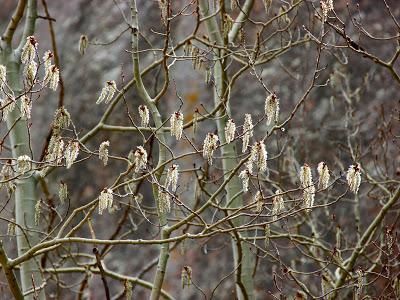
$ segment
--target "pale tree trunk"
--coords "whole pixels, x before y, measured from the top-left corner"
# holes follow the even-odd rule
[[[238,242],[234,237],[232,240],[232,249],[234,258],[236,273],[236,292],[238,299],[254,299],[254,285],[252,276],[254,265],[254,261],[248,243]],[[214,93],[214,105],[219,106],[221,101],[225,102],[218,114],[218,122],[217,120],[218,133],[221,143],[226,142],[224,129],[229,118],[230,110],[229,99],[223,99],[224,95],[227,95],[226,91],[227,87],[227,80],[223,58],[224,50],[214,51],[214,59],[217,60],[214,66],[214,78],[215,82]],[[225,188],[228,207],[240,207],[244,205],[243,198],[240,194],[242,188],[238,177],[234,176],[226,186]],[[230,171],[234,169],[237,164],[235,142],[232,142],[220,148],[221,152],[223,171],[225,175],[225,179],[229,178]],[[207,19],[206,24],[210,40],[220,46],[224,46],[224,42],[217,24],[215,17]],[[210,8],[209,2],[205,0],[200,0],[199,3],[203,17],[214,13]],[[236,227],[242,223],[242,218],[235,218],[232,223]],[[235,26],[230,38],[234,39],[235,34],[239,29]],[[250,9],[254,1],[247,1],[245,6]],[[243,16],[239,15],[241,21],[243,21]]]
[[[32,174],[27,173],[16,182],[16,188],[14,193],[15,205],[15,217],[17,225],[17,238],[18,256],[23,254],[39,241],[38,228],[35,224],[35,206],[38,200],[36,188],[36,181]],[[20,102],[18,99],[18,106],[8,115],[7,122],[7,127],[12,129],[9,134],[10,145],[12,150],[12,157],[16,160],[19,156],[26,155],[32,158],[30,146],[30,138],[27,121],[20,118]],[[22,67],[19,59],[15,57],[14,52],[9,49],[3,49],[1,61],[7,68],[7,79],[10,87],[16,96],[22,94]],[[42,279],[37,260],[32,259],[22,263],[20,270],[20,276],[22,292],[25,293],[33,289],[33,281],[37,290],[42,285]],[[33,299],[35,294],[36,299],[44,299],[44,293],[38,290],[36,293],[31,293],[24,299]]]
[[[22,83],[23,77],[22,71],[23,67],[20,60],[21,47],[26,43],[26,37],[34,33],[37,5],[36,0],[20,0],[1,41],[0,56],[0,64],[6,65],[7,71],[7,82],[9,87],[17,98],[23,91],[23,87]],[[22,255],[34,245],[39,242],[39,229],[35,222],[35,206],[38,200],[37,191],[37,182],[33,175],[33,172],[28,172],[19,178],[16,182],[16,188],[14,193],[15,207],[15,217],[17,225],[17,240],[18,256]],[[8,137],[12,152],[13,159],[16,160],[19,156],[26,155],[33,159],[33,154],[31,150],[30,143],[31,136],[29,132],[29,125],[27,121],[20,118],[20,108],[21,102],[18,98],[17,105],[13,111],[8,114],[7,123],[7,127],[9,131]],[[45,299],[45,295],[42,289],[41,289],[43,282],[38,261],[38,256],[21,264],[19,271],[22,294],[26,294],[25,299]],[[12,49],[12,40],[16,29],[19,25],[24,13],[26,11],[24,30],[22,36],[19,46],[17,50]]]
[[[137,6],[135,0],[130,1],[131,6],[132,30],[132,41],[131,39],[132,49],[133,72],[137,91],[138,93],[149,109],[153,118],[155,124],[157,128],[162,128],[162,118],[155,102],[148,93],[143,83],[140,72],[139,49],[139,24]],[[160,248],[159,258],[151,292],[150,299],[153,300],[159,299],[166,272],[170,248],[168,243],[163,243]],[[164,167],[160,167],[166,162],[166,149],[164,145],[166,140],[164,130],[158,130],[156,134],[159,146],[158,161],[157,168],[159,169],[155,175],[157,181],[161,180]],[[158,217],[161,228],[161,239],[168,239],[170,235],[168,224],[167,213],[160,211],[158,203],[158,187],[154,182],[153,187],[153,196],[155,200],[158,213]]]
[[[236,274],[241,278],[236,280],[236,291],[239,299],[254,299],[253,284],[253,280],[252,276],[254,264],[253,258],[248,244],[242,242],[238,243],[235,239],[232,239],[232,247],[236,270]],[[225,188],[228,207],[236,208],[244,205],[243,198],[240,194],[242,188],[239,180],[237,176],[234,176],[226,186]],[[236,158],[236,152],[235,141],[221,147],[221,152],[223,172],[225,173],[225,180],[229,177],[230,172],[229,171],[234,169],[237,164]],[[216,86],[214,93],[214,97],[215,105],[218,105],[221,100],[220,95],[225,92],[223,82],[221,65],[217,63],[214,70],[214,75]],[[217,120],[218,135],[222,142],[226,142],[224,129],[229,118],[227,115]],[[242,224],[242,218],[236,218],[231,222],[236,228]],[[226,102],[225,108],[229,109],[229,102]]]

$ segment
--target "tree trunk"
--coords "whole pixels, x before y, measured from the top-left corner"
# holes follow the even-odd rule
[[[254,285],[252,276],[254,263],[250,251],[249,244],[238,242],[232,239],[232,248],[234,259],[234,263],[237,276],[240,271],[239,278],[236,279],[236,291],[238,299],[254,299]],[[215,81],[214,94],[214,104],[217,106],[226,99],[221,99],[226,91],[226,75],[222,56],[224,52],[220,50],[219,52],[215,51],[213,58],[217,60],[214,67],[214,77]],[[236,155],[235,142],[232,142],[220,148],[221,152],[223,170],[225,175],[225,179],[229,177],[229,171],[235,168],[237,164]],[[239,207],[243,205],[243,199],[240,195],[241,187],[238,177],[234,176],[225,188],[227,199],[228,207]],[[223,47],[223,42],[221,36],[215,17],[206,19],[207,30],[211,41]],[[225,133],[224,129],[229,118],[225,113],[230,111],[229,101],[225,101],[226,112],[223,108],[219,111],[217,124],[218,130],[218,135],[221,142],[225,144]],[[201,0],[199,3],[203,17],[214,13],[210,8],[208,0]],[[237,218],[233,221],[234,227],[239,226],[242,222],[242,218]],[[233,197],[237,198],[232,201]]]
[[[36,188],[36,181],[32,174],[26,174],[16,182],[16,189],[14,193],[15,203],[15,216],[17,225],[17,239],[18,255],[24,254],[29,248],[38,243],[39,239],[38,228],[35,224],[35,206],[38,200]],[[30,143],[30,137],[28,129],[29,125],[27,121],[20,118],[20,102],[18,99],[16,108],[8,115],[7,122],[8,129],[12,128],[9,134],[10,143],[12,151],[12,157],[15,159],[22,155],[27,155],[32,158]],[[3,50],[1,61],[7,68],[7,74],[8,84],[16,96],[22,94],[22,72],[21,64],[14,55],[13,51]],[[35,258],[22,263],[20,270],[20,275],[22,292],[25,293],[33,289],[33,281],[36,289],[40,287],[42,283],[42,279],[38,262]],[[43,292],[37,291],[25,297],[25,299],[34,299],[34,294],[36,299],[45,299]]]

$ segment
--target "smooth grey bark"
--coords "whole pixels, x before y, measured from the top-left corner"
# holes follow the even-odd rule
[[[38,228],[35,224],[35,206],[38,200],[36,181],[32,174],[28,173],[16,181],[16,187],[14,195],[15,203],[15,217],[17,225],[17,241],[18,255],[22,255],[34,245],[39,243]],[[7,126],[10,131],[9,136],[12,153],[12,157],[16,160],[19,156],[26,155],[32,158],[30,143],[30,137],[27,121],[20,118],[20,102],[18,99],[18,106],[8,115],[7,122]],[[10,48],[2,50],[0,62],[7,67],[7,80],[10,87],[16,96],[20,95],[23,91],[22,86],[22,68],[20,60]],[[21,264],[20,273],[21,287],[24,294],[33,289],[33,280],[37,290],[43,284],[38,263],[34,258]],[[43,291],[37,291],[37,299],[45,299]],[[35,293],[31,293],[24,299],[33,299]]]
[[[139,52],[139,26],[137,6],[135,0],[130,1],[131,6],[132,30],[132,51],[133,71],[137,90],[140,96],[149,108],[154,121],[157,128],[161,128],[163,123],[161,116],[154,99],[151,98],[146,89],[143,83],[140,70]],[[153,285],[150,297],[151,300],[155,300],[160,298],[168,261],[170,248],[168,243],[163,243],[161,246],[157,267],[153,282]],[[169,238],[170,234],[168,227],[167,213],[160,211],[158,203],[158,188],[156,184],[153,184],[153,196],[155,200],[157,208],[159,222],[162,227],[161,232],[161,238],[165,239]],[[164,131],[160,129],[157,131],[156,136],[159,142],[159,148],[157,168],[164,164],[166,160],[166,150],[164,145],[166,140]],[[164,168],[165,167],[160,167],[156,174],[156,180],[160,181]]]
[[[22,80],[23,80],[22,64],[20,60],[20,56],[21,50],[26,41],[26,37],[34,34],[35,23],[37,15],[37,4],[36,0],[30,0],[28,1],[19,1],[15,12],[7,27],[0,45],[0,64],[6,65],[7,71],[7,82],[16,97],[20,96],[23,92]],[[39,229],[35,222],[35,206],[38,200],[37,191],[37,183],[32,172],[28,172],[19,178],[16,182],[16,188],[14,193],[15,207],[15,217],[17,225],[16,231],[17,235],[17,247],[19,256],[28,251],[31,247],[39,242]],[[33,155],[30,145],[30,140],[29,125],[27,121],[20,118],[21,105],[20,100],[17,100],[17,106],[12,112],[8,114],[7,123],[7,127],[9,131],[9,137],[13,159],[17,159],[19,156],[26,155],[33,159]],[[25,296],[24,299],[45,299],[45,294],[42,288],[42,278],[37,258],[22,262],[19,271],[22,292]],[[11,47],[14,33],[19,25],[26,9],[26,14],[23,34],[16,50]]]
[[[254,284],[252,275],[254,264],[252,255],[248,244],[243,242],[238,242],[232,237],[232,248],[234,259],[236,272],[236,276],[241,277],[236,279],[236,291],[238,299],[254,299]],[[214,51],[214,58],[217,60],[214,66],[214,78],[215,82],[214,93],[214,105],[218,106],[222,100],[226,109],[221,109],[217,115],[218,119],[217,123],[218,133],[221,142],[225,144],[225,127],[229,119],[230,109],[229,99],[221,99],[226,93],[227,85],[227,81],[223,58],[224,50]],[[236,159],[236,142],[234,141],[221,147],[221,158],[225,181],[229,176],[229,171],[234,169],[238,163]],[[238,176],[234,176],[225,187],[227,202],[229,207],[238,207],[243,206],[243,198],[240,194],[242,189]],[[210,41],[214,42],[220,46],[224,46],[220,31],[215,17],[206,19],[207,30],[210,36]],[[210,8],[208,0],[200,0],[199,3],[203,17],[214,13]],[[240,28],[236,25],[228,36],[229,40],[233,41]],[[248,13],[254,2],[249,0],[244,4]],[[242,223],[242,218],[235,218],[232,223],[236,227]],[[240,21],[245,20],[245,14],[239,14]]]
[[[240,280],[243,285],[242,289],[237,283],[236,291],[239,299],[254,299],[254,285],[252,276],[254,264],[253,258],[248,244],[243,242],[238,243],[233,237],[232,242],[232,247],[235,264],[236,272],[240,272]],[[243,206],[243,198],[240,194],[242,190],[242,186],[237,176],[234,176],[226,186],[225,188],[228,207],[239,207]],[[229,177],[229,171],[235,168],[237,164],[236,158],[236,152],[235,141],[221,147],[221,154],[222,166],[225,174],[224,179]],[[222,69],[221,64],[217,63],[214,70],[214,76],[216,84],[216,88],[214,92],[214,101],[216,106],[221,101],[219,95],[225,92],[223,86]],[[218,122],[217,120],[218,135],[222,142],[226,141],[224,129],[229,118],[228,115],[222,116],[224,112],[220,112]],[[242,225],[242,218],[236,218],[231,222],[236,227]],[[227,101],[226,108],[229,109],[229,105]]]

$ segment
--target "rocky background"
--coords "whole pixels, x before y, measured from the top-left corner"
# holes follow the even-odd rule
[[[395,81],[388,70],[344,47],[323,51],[321,59],[324,69],[318,81],[327,85],[313,90],[307,102],[285,130],[275,136],[276,146],[270,145],[271,152],[279,148],[279,140],[289,144],[280,164],[287,171],[285,180],[297,182],[291,175],[305,162],[317,163],[322,160],[328,163],[337,176],[353,163],[347,148],[351,132],[350,143],[356,145],[364,165],[369,165],[379,173],[383,165],[388,178],[399,178],[399,82]],[[64,104],[72,116],[76,129],[82,136],[97,123],[106,106],[94,104],[105,81],[114,79],[120,88],[133,77],[130,51],[130,34],[121,14],[121,10],[129,17],[129,1],[73,0],[68,1],[56,0],[47,3],[54,27],[65,93]],[[183,265],[191,265],[193,269],[193,281],[209,295],[220,279],[232,271],[230,241],[227,236],[213,239],[189,242],[179,246],[172,252],[164,287],[179,299],[202,299],[202,295],[195,287],[181,288],[180,276]],[[383,1],[367,0],[353,1],[335,0],[335,11],[345,22],[348,34],[368,51],[388,61],[398,45],[395,40],[385,39],[399,34],[399,29],[388,14]],[[314,43],[294,47],[276,59],[256,69],[263,79],[280,96],[282,117],[287,117],[308,83],[314,67],[316,48]],[[53,173],[50,179],[51,193],[56,200],[58,181],[67,182],[70,190],[70,208],[58,204],[59,213],[66,213],[94,198],[121,169],[122,165],[118,160],[112,160],[105,168],[97,158],[90,158],[74,166],[67,172],[61,170]],[[194,111],[202,105],[210,109],[212,105],[212,87],[204,81],[204,70],[194,70],[190,61],[179,61],[171,69],[171,83],[167,94],[159,101],[164,118],[179,108],[178,93],[184,100],[183,110],[186,120],[192,118]],[[240,123],[245,113],[251,112],[255,118],[263,114],[265,97],[265,92],[252,73],[248,71],[236,84],[231,94],[232,117]],[[117,246],[106,260],[107,268],[129,275],[136,275],[143,266],[157,258],[158,247]],[[33,109],[32,126],[32,144],[35,157],[40,158],[59,99],[58,92],[43,92]],[[157,1],[138,0],[141,32],[148,42],[142,40],[141,49],[161,48],[163,27]],[[127,157],[130,150],[141,144],[141,137],[134,133],[118,133],[103,131],[87,144],[93,150],[104,140],[110,140],[112,155]],[[109,121],[113,125],[130,125],[126,114],[127,108],[137,123],[140,119],[136,110],[142,103],[133,88],[118,105]],[[296,14],[292,32],[302,36],[306,34],[305,28],[314,34],[320,31],[320,23],[313,20],[314,6],[318,6],[317,1],[307,1]],[[259,299],[271,299],[267,291],[274,290],[272,277],[278,266],[262,258],[255,280]],[[130,238],[151,238],[157,235],[159,229],[143,221],[140,215],[132,213],[129,224],[123,226],[132,230]],[[172,24],[172,42],[176,43],[192,31],[195,19],[192,15],[178,17]],[[119,211],[93,220],[97,238],[108,238],[114,229],[108,225],[117,223]],[[80,281],[80,274],[62,275],[64,288],[52,291],[62,299],[74,299],[79,288],[73,284]],[[47,19],[40,18],[37,23],[36,35],[41,53],[52,48]],[[334,207],[340,227],[350,229],[354,227],[353,218],[347,211],[350,206],[343,204]],[[86,299],[101,299],[103,292],[100,276],[94,275],[89,278],[89,287],[85,293]],[[208,121],[203,123],[195,135],[191,129],[185,132],[200,147],[205,133],[216,129],[215,123]],[[15,0],[2,0],[0,4],[0,28],[3,29],[16,5]],[[151,92],[158,89],[162,78],[161,69],[155,68],[144,77],[145,83]],[[232,279],[223,281],[214,296],[219,299],[233,298]],[[141,57],[142,66],[146,67],[161,56],[160,51],[145,51]],[[257,0],[251,18],[258,21],[266,17],[262,1]],[[370,214],[376,214],[376,206],[367,202],[362,202],[363,217],[367,224]],[[81,55],[77,49],[80,35],[87,35],[90,43],[85,55]],[[191,197],[193,176],[182,181],[182,197]],[[358,30],[351,22],[353,18],[357,19],[373,38],[359,38]],[[144,205],[153,206],[150,185],[142,187]],[[325,41],[332,44],[347,45],[341,37],[331,32]],[[394,16],[400,21],[400,1],[388,0]],[[176,144],[171,140],[170,144],[177,153],[189,150],[189,144]],[[148,298],[148,291],[135,286],[135,299]],[[255,27],[247,24],[245,28],[249,43],[254,40]],[[0,284],[0,299],[9,299],[4,279]],[[278,13],[281,1],[274,1],[270,15]],[[114,294],[124,289],[120,284],[109,284]],[[9,216],[14,209],[11,202],[2,214]],[[174,8],[183,7],[188,1],[173,1]],[[271,39],[270,48],[280,47],[280,40]],[[188,160],[185,167],[189,167],[203,162]],[[80,235],[90,237],[89,228],[84,228]],[[6,225],[0,223],[1,234],[7,233]],[[39,3],[39,16],[45,16],[43,6]],[[9,251],[16,251],[11,240],[7,245]],[[148,272],[143,279],[151,280],[154,272]],[[260,136],[265,133],[261,130],[256,134]],[[233,64],[231,70],[238,70]],[[1,132],[5,130],[3,122]]]

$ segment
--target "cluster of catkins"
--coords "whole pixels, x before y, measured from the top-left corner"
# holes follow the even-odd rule
[[[142,170],[146,169],[147,165],[148,157],[147,153],[143,146],[138,146],[136,150],[132,154],[129,155],[129,159],[133,164],[133,166],[135,173],[139,173]],[[100,195],[98,199],[99,210],[99,214],[102,214],[105,209],[111,210],[113,201],[113,196],[111,188],[104,188]],[[109,151],[110,141],[104,141],[100,144],[98,152],[99,158],[103,163],[105,167],[108,163],[109,155]]]
[[[283,212],[285,208],[284,205],[283,195],[281,190],[277,189],[272,199],[272,208],[271,213],[273,222],[274,221],[276,221],[279,214]],[[257,191],[254,198],[255,207],[254,211],[257,213],[261,213],[263,211],[264,203],[264,199],[262,195],[261,191]]]
[[[20,113],[22,119],[30,119],[31,117],[32,102],[28,95],[29,94],[24,94],[16,96],[7,84],[7,69],[5,65],[0,65],[0,95],[4,94],[4,98],[0,97],[0,105],[2,108],[2,119],[6,120],[9,114],[15,109],[17,101],[20,100]],[[38,56],[37,50],[38,44],[34,36],[29,36],[23,47],[21,55],[21,62],[25,65],[24,70],[24,75],[28,85],[32,86],[37,83],[38,64],[35,60]],[[57,89],[60,78],[59,68],[52,63],[53,55],[51,51],[45,51],[43,58],[43,63],[45,71],[45,74],[41,84],[43,88],[47,86],[54,91]]]
[[[322,12],[323,21],[325,22],[326,21],[328,16],[328,12],[333,10],[334,8],[333,4],[333,0],[320,0],[320,4]]]
[[[168,168],[165,180],[165,184],[159,188],[158,199],[158,208],[161,214],[162,213],[169,213],[171,209],[171,195],[169,191],[170,188],[171,192],[171,193],[175,193],[177,189],[179,174],[179,166],[175,164],[173,164]]]
[[[38,65],[35,60],[37,53],[38,44],[34,36],[29,36],[22,50],[21,56],[21,60],[25,67],[24,72],[28,83],[32,85],[35,84],[38,69]],[[45,69],[45,75],[41,85],[44,87],[48,85],[54,92],[58,86],[60,76],[58,67],[52,64],[53,55],[51,51],[46,51],[43,57],[43,62]]]
[[[240,172],[239,177],[242,181],[243,187],[243,191],[247,192],[249,188],[249,181],[253,172],[253,166],[255,165],[258,172],[265,172],[267,169],[267,164],[268,154],[263,140],[254,142],[251,147],[250,154],[246,164],[246,169]],[[168,169],[164,185],[159,187],[157,207],[162,214],[170,211],[171,203],[171,193],[176,192],[179,174],[178,165],[173,164]],[[309,211],[313,206],[316,190],[312,178],[311,168],[305,163],[301,168],[299,176],[303,193],[304,207]],[[277,123],[279,119],[279,100],[275,93],[271,93],[266,99],[265,104],[265,114],[268,126],[273,122]],[[203,144],[203,156],[211,166],[213,162],[214,151],[217,149],[220,141],[218,135],[211,132],[207,134]],[[183,114],[178,111],[171,114],[170,121],[170,134],[178,140],[182,138],[183,132]],[[361,181],[360,172],[360,168],[357,163],[356,165],[351,165],[347,173],[347,181],[352,192],[357,193]],[[242,138],[242,151],[245,152],[249,146],[250,140],[253,136],[253,128],[254,128],[250,114],[246,114],[244,120]],[[147,164],[147,153],[143,146],[138,146],[133,155],[134,169],[136,173],[146,168]],[[283,191],[277,189],[272,200],[272,214],[274,221],[284,209]],[[319,175],[318,187],[325,190],[328,186],[330,177],[330,172],[327,165],[323,162],[318,164],[317,170]],[[236,124],[231,118],[226,122],[225,133],[225,139],[226,143],[230,143],[235,140],[236,128]],[[99,103],[106,99],[106,103],[112,99],[116,86],[114,81],[108,81],[101,94]],[[140,105],[138,109],[142,127],[146,127],[150,126],[150,111],[146,105]],[[106,166],[108,159],[108,153],[109,141],[104,141],[99,148],[99,157]],[[256,211],[262,211],[263,205],[263,198],[260,190],[255,196]]]
[[[61,164],[63,159],[65,159],[65,163],[67,170],[71,167],[76,160],[79,154],[80,146],[78,140],[71,140],[66,143],[61,136],[61,130],[69,127],[71,123],[71,118],[69,112],[63,107],[61,107],[56,110],[53,121],[52,126],[52,135],[49,142],[45,158],[45,161],[57,165]]]
[[[301,168],[299,174],[301,186],[303,189],[303,194],[304,206],[309,209],[313,206],[315,195],[316,190],[313,182],[312,177],[311,169],[308,164],[304,164]],[[361,168],[359,164],[355,164],[350,166],[347,172],[346,176],[346,180],[348,184],[350,191],[357,195],[361,181]],[[330,177],[330,172],[326,163],[320,162],[317,168],[319,179],[318,187],[322,189],[328,188]]]
[[[105,187],[101,193],[98,199],[99,202],[98,207],[100,216],[106,208],[107,209],[109,210],[112,208],[113,202],[113,197],[112,190],[108,188],[107,190]]]
[[[4,187],[10,195],[15,189],[15,185],[13,180],[14,172],[12,167],[11,160],[8,160],[3,166],[0,172],[0,189]]]
[[[66,143],[61,136],[61,129],[66,128],[70,125],[71,121],[69,113],[65,110],[64,106],[56,110],[52,126],[52,135],[50,138],[44,159],[48,164],[59,165],[65,160],[65,165],[68,170],[76,160],[79,154],[79,150],[80,146],[78,141],[71,139]],[[33,168],[33,160],[27,155],[21,155],[16,159],[18,173],[22,175],[32,170]],[[7,163],[3,168],[1,175],[10,178],[10,171],[12,171],[11,164]],[[46,174],[48,167],[44,167],[39,173],[42,177]]]
[[[303,206],[309,213],[314,204],[316,189],[313,181],[311,168],[308,164],[304,164],[300,169],[299,174],[300,184],[303,191]],[[361,182],[361,168],[359,164],[355,164],[350,166],[346,174],[346,180],[351,192],[357,195]],[[319,176],[318,183],[318,187],[321,189],[328,189],[330,178],[330,171],[326,163],[321,162],[318,164],[317,171]],[[272,200],[272,213],[273,221],[277,220],[277,216],[284,210],[284,203],[282,190],[277,189]],[[242,182],[243,192],[248,192],[249,188],[249,182],[252,175],[251,173],[251,169],[247,168],[240,172],[239,177]],[[257,191],[254,197],[255,212],[261,213],[263,209],[264,201],[261,191]]]
[[[247,166],[247,172],[240,175],[245,178],[247,174],[251,173],[253,169],[253,163],[255,164],[260,172],[266,171],[267,165],[267,152],[263,141],[259,141],[254,143],[252,147],[251,146],[250,157]],[[265,100],[265,114],[267,121],[267,125],[270,125],[273,121],[277,124],[279,117],[279,100],[275,93],[271,93]],[[252,120],[251,114],[245,114],[244,119],[242,137],[242,152],[245,153],[249,147],[250,141],[254,134],[253,131],[254,126]],[[219,137],[213,133],[208,133],[203,144],[203,155],[211,165],[214,151],[218,147]],[[235,121],[229,118],[224,129],[226,143],[230,143],[235,140],[236,128]]]

